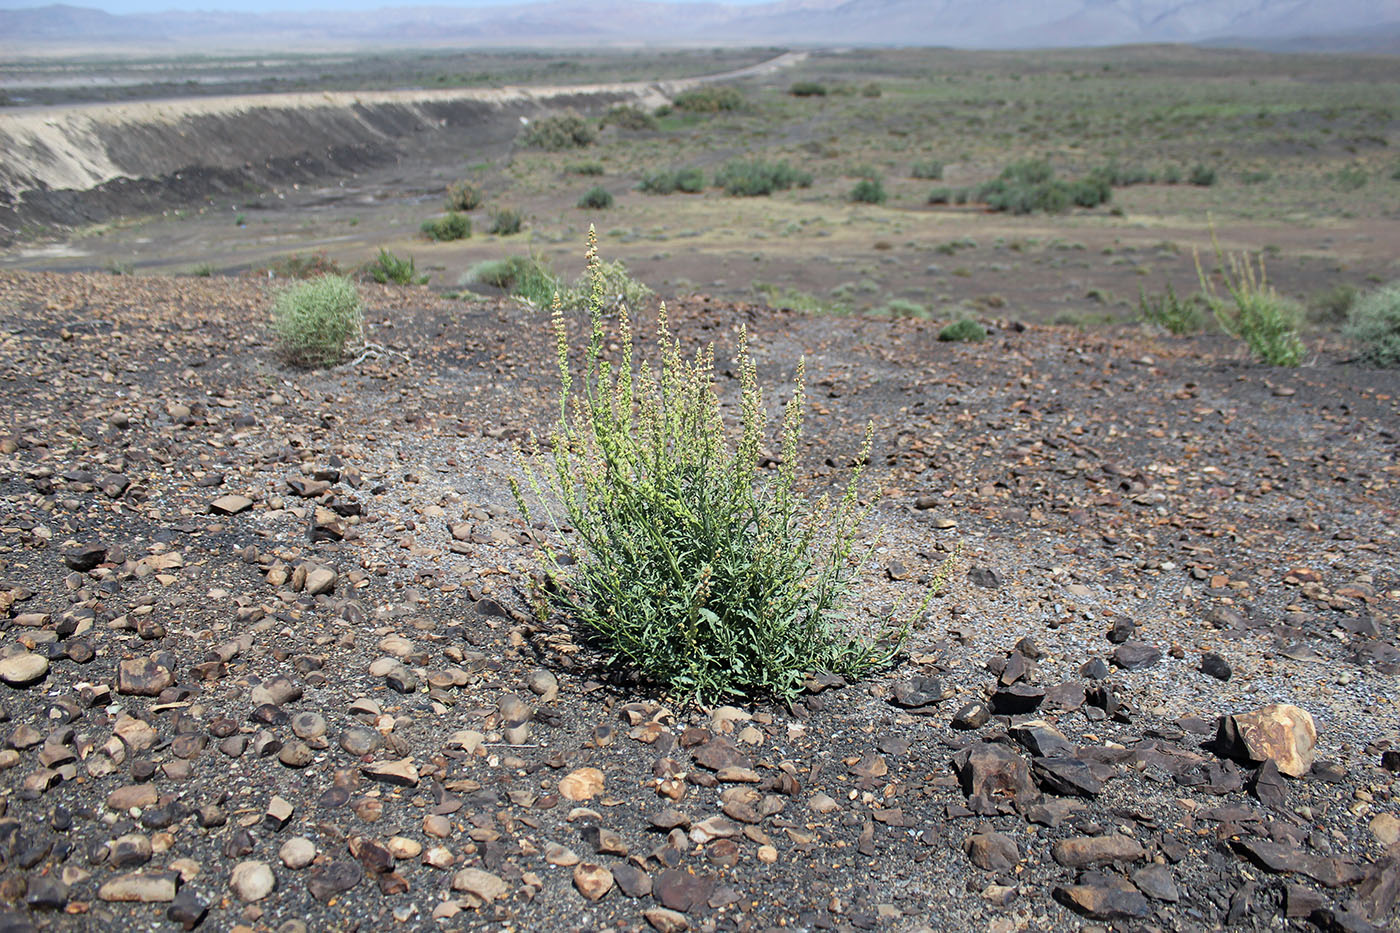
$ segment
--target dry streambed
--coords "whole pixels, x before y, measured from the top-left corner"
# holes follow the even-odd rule
[[[599,670],[562,620],[535,621],[522,595],[531,547],[503,488],[515,442],[547,411],[550,352],[531,313],[505,305],[446,303],[421,290],[370,290],[373,338],[408,355],[310,375],[281,368],[266,345],[264,293],[247,281],[7,274],[0,278],[0,542],[4,628],[0,662],[0,883],[5,929],[176,928],[282,930],[454,927],[544,929],[1045,929],[1087,925],[1166,929],[1285,924],[1356,930],[1393,924],[1400,880],[1395,620],[1396,378],[1328,361],[1289,374],[1242,364],[1222,345],[1008,327],[980,348],[939,345],[924,324],[796,317],[689,300],[672,312],[679,334],[728,344],[739,321],[751,327],[766,383],[808,356],[812,481],[836,479],[867,417],[876,420],[879,548],[857,597],[861,614],[912,591],[958,540],[968,555],[893,672],[855,686],[818,678],[792,707],[686,709]]]

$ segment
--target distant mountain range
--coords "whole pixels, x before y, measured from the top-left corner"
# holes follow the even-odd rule
[[[1400,0],[786,0],[746,5],[712,2],[664,3],[641,0],[545,0],[535,3],[488,6],[401,6],[372,11],[291,12],[256,15],[225,10],[116,16],[96,9],[65,5],[0,10],[0,41],[12,50],[21,45],[212,45],[267,43],[283,47],[295,43],[526,45],[561,46],[634,43],[701,44],[919,45],[982,48],[1012,48],[1172,42],[1221,42],[1294,48],[1321,47],[1391,51],[1400,50]]]

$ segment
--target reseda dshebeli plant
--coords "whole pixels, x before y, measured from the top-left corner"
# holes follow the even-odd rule
[[[715,388],[713,346],[687,359],[668,328],[664,303],[659,312],[656,363],[636,360],[627,306],[618,308],[614,335],[604,327],[604,288],[595,240],[590,234],[591,334],[582,359],[582,378],[575,382],[563,309],[556,301],[553,318],[561,383],[558,420],[544,452],[536,450],[522,464],[530,502],[518,482],[511,485],[526,521],[542,517],[553,535],[541,549],[550,597],[614,663],[628,667],[675,695],[707,701],[763,696],[791,699],[815,671],[857,677],[892,660],[910,625],[887,618],[873,638],[861,638],[842,625],[856,563],[855,536],[866,510],[857,501],[862,468],[857,464],[839,502],[808,501],[797,491],[796,466],[805,397],[801,362],[780,429],[781,465],[773,477],[760,476],[759,457],[765,426],[756,370],[741,331],[738,348],[740,433],[735,445],[728,438]],[[604,348],[615,342],[616,361],[604,358]],[[858,464],[864,463],[872,440],[869,431]],[[951,565],[945,563],[934,587],[941,586]],[[926,609],[933,589],[909,617]]]

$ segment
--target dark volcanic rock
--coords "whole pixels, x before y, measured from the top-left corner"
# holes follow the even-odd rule
[[[1014,842],[1006,835],[995,832],[974,834],[964,842],[964,850],[973,864],[983,870],[997,872],[1009,872],[1020,859],[1020,854]]]
[[[926,707],[939,703],[943,697],[943,686],[937,678],[916,675],[900,681],[893,686],[892,694],[894,703],[904,708],[913,709]]]
[[[1045,698],[1045,689],[1025,683],[1017,683],[1012,685],[1000,688],[993,693],[991,700],[991,709],[999,715],[1015,715],[1029,713],[1036,709]]]
[[[1032,774],[1042,789],[1054,794],[1092,798],[1102,792],[1103,784],[1094,774],[1089,763],[1073,758],[1043,758],[1035,758],[1032,763]]]
[[[1203,673],[1222,681],[1228,681],[1233,673],[1231,666],[1218,653],[1208,652],[1202,655],[1200,669]]]
[[[972,730],[980,728],[985,725],[991,719],[991,712],[985,703],[978,701],[973,701],[962,707],[953,717],[951,724],[954,728],[965,730]]]
[[[969,797],[1007,795],[1017,799],[1036,797],[1035,787],[1031,781],[1026,760],[1005,746],[988,743],[978,743],[957,753],[953,761],[963,792]]]
[[[689,913],[704,907],[715,891],[716,879],[712,876],[704,874],[696,874],[678,869],[667,869],[653,880],[652,893],[655,898],[663,907],[683,913]]]
[[[357,861],[340,860],[316,864],[311,868],[307,881],[308,890],[315,899],[324,903],[334,896],[358,885],[363,877],[363,870]]]
[[[1297,873],[1302,874],[1328,887],[1340,887],[1357,883],[1365,877],[1365,873],[1355,860],[1338,857],[1324,857],[1311,855],[1296,846],[1256,839],[1246,839],[1232,840],[1232,846],[1266,871],[1278,873]]]
[[[1108,878],[1098,883],[1058,886],[1052,891],[1055,899],[1077,911],[1095,919],[1107,920],[1140,918],[1149,915],[1150,908],[1146,898],[1129,884],[1119,879]]]
[[[1140,641],[1126,641],[1113,651],[1113,660],[1115,665],[1121,669],[1131,671],[1143,669],[1153,666],[1162,659],[1162,652],[1156,647]]]
[[[1041,757],[1072,757],[1076,751],[1076,746],[1061,733],[1047,722],[1040,720],[1031,720],[1012,727],[1008,732],[1011,737],[1034,756]]]

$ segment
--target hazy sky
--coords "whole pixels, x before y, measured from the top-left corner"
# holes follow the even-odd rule
[[[347,9],[372,9],[390,6],[438,5],[460,7],[515,6],[538,0],[254,0],[250,2],[244,0],[123,0],[60,0],[69,5],[101,9],[113,14],[159,12],[169,10],[216,10],[260,13],[293,10]],[[0,0],[0,9],[18,9],[51,5],[59,0]],[[745,5],[762,2],[766,0],[721,0],[730,4]],[[659,0],[659,2],[685,2],[685,0]]]

